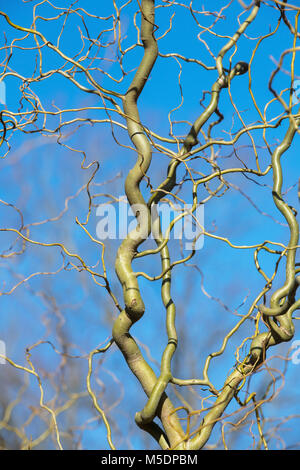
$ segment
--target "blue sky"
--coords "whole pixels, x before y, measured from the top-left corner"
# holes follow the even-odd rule
[[[0,198],[18,207],[24,215],[25,225],[55,216],[64,208],[64,200],[88,181],[92,170],[81,170],[82,151],[86,152],[86,164],[98,160],[101,166],[93,181],[104,186],[94,187],[93,192],[109,193],[117,197],[124,195],[124,180],[136,157],[134,152],[118,145],[113,138],[109,125],[85,123],[62,141],[80,152],[76,152],[56,143],[56,138],[17,132],[10,138],[11,151],[0,163]],[[265,282],[254,267],[253,250],[234,250],[224,243],[207,237],[190,264],[198,264],[199,272],[192,266],[179,266],[174,269],[172,295],[176,304],[179,345],[174,361],[174,375],[183,378],[201,375],[206,355],[220,348],[222,338],[236,323],[237,317],[228,311],[245,314]],[[37,276],[11,294],[0,296],[1,338],[7,343],[7,356],[24,365],[24,349],[41,339],[52,341],[59,348],[67,340],[70,354],[86,354],[110,336],[112,322],[118,313],[105,291],[97,286],[87,273],[68,270],[55,275]],[[241,175],[229,175],[226,180],[241,190],[230,189],[222,198],[214,198],[205,205],[205,228],[238,244],[255,244],[270,239],[284,243],[288,241],[288,230],[274,205],[271,192],[272,178],[271,173],[265,177],[248,179]],[[209,90],[217,77],[216,70],[208,71],[197,65],[159,57],[138,103],[142,122],[156,133],[168,137],[169,131],[168,112],[180,105],[179,72],[184,102],[172,115],[174,120],[193,122],[202,110],[200,102],[203,92]],[[124,393],[123,401],[112,410],[113,436],[124,447],[145,448],[143,437],[135,428],[134,413],[145,405],[145,399],[117,349],[113,348],[106,356],[98,372],[100,382],[93,381],[94,389],[102,392],[99,402],[108,407]],[[48,242],[63,242],[68,249],[81,254],[87,264],[95,265],[100,259],[99,247],[91,242],[75,222],[75,216],[84,221],[89,201],[83,190],[69,205],[69,209],[61,220],[30,228],[32,239]],[[171,6],[157,10],[158,37],[168,28],[171,15],[175,12],[172,31],[159,42],[159,51],[164,54],[175,52],[214,65],[213,59],[197,36],[200,31],[186,8]],[[166,340],[164,310],[160,296],[160,284],[140,278],[141,291],[146,305],[145,316],[132,328],[132,333],[150,348],[152,357],[159,362]],[[282,52],[292,46],[293,38],[286,26],[281,24],[276,35],[264,41],[252,64],[252,89],[260,109],[273,97],[268,88],[268,80]],[[0,262],[0,277],[4,292],[16,283],[16,273],[23,278],[37,271],[56,271],[63,263],[59,249],[28,245],[25,254]],[[91,107],[102,106],[98,96],[82,92],[62,76],[57,75],[33,85],[31,90],[38,95],[45,109]],[[271,418],[300,413],[295,390],[298,367],[289,363],[286,378],[286,386],[265,409],[265,416]],[[298,207],[297,182],[300,172],[300,163],[297,153],[300,135],[296,135],[292,146],[282,157],[285,197],[289,204]],[[244,337],[253,335],[254,325],[250,320],[229,342],[225,353],[211,368],[210,377],[217,387],[221,387],[228,372],[235,362],[234,351]],[[248,90],[248,74],[233,80],[231,87],[232,96],[247,125],[260,119]],[[227,140],[240,126],[227,92],[223,89],[219,107],[224,117],[222,124],[216,127],[215,135]],[[5,11],[14,23],[31,27],[33,2],[25,3],[15,0],[9,3],[0,1],[0,10]],[[277,26],[278,12],[263,5],[254,24],[245,32],[251,38],[266,34]],[[77,25],[83,26],[75,15],[69,21],[61,41],[64,54],[75,54],[82,47]],[[61,359],[46,344],[33,350],[32,360],[40,369],[54,371]],[[20,74],[31,76],[35,68],[35,53],[29,51],[15,51],[9,65]],[[243,9],[235,0],[215,28],[216,33],[231,36],[238,26],[236,17]],[[74,359],[66,376],[70,389],[82,390],[87,369],[86,359]],[[105,444],[104,427],[96,421],[82,435],[83,448],[93,449]],[[107,241],[105,258],[112,287],[121,301],[121,290],[114,271],[114,260],[119,241]],[[167,173],[168,158],[154,151],[149,174],[152,185],[157,186]],[[15,113],[19,107],[21,80],[8,76],[5,80],[7,95],[7,109]],[[124,48],[133,43],[136,37],[133,16],[138,4],[134,0],[124,11]],[[238,156],[250,167],[256,167],[250,139],[245,133],[239,142]],[[241,37],[233,62],[249,61],[256,41]],[[133,76],[133,71],[119,84],[113,83],[102,73],[95,71],[94,76],[102,86],[124,93]],[[112,2],[77,2],[92,14],[107,16],[113,12]],[[153,275],[160,273],[160,262],[158,254],[152,259],[134,261],[134,268]],[[10,208],[0,206],[1,226],[20,227],[20,217]],[[262,170],[270,163],[270,155],[263,147],[262,131],[253,131]],[[62,19],[54,23],[39,20],[37,26],[49,40],[54,42]],[[298,441],[298,420],[288,421],[285,436],[286,445],[295,446]],[[232,147],[222,147],[220,153],[223,168],[240,165],[240,161],[232,154]],[[78,426],[94,415],[88,399],[84,398],[76,420]],[[63,63],[52,51],[44,50],[44,70],[54,69]],[[143,55],[139,46],[129,53],[124,65],[126,70],[134,69]],[[266,131],[272,145],[281,140],[287,128],[287,121],[277,129]],[[277,90],[291,87],[290,75],[279,71],[274,82]],[[8,42],[24,35],[9,26],[2,17],[0,21]],[[268,377],[267,372],[258,374],[251,382],[250,390],[263,389]],[[237,448],[252,447],[251,436],[247,430],[233,443]],[[274,256],[261,253],[260,258],[265,271],[270,274],[274,268]],[[194,8],[220,10],[222,1],[194,2]],[[215,55],[223,45],[225,40],[207,35],[206,39]],[[103,62],[103,69],[116,77],[121,77],[118,63]],[[25,397],[26,406],[38,402],[38,387],[32,382],[32,393]],[[105,111],[92,109],[80,115],[104,120]],[[125,131],[115,127],[115,136],[123,145],[130,145]],[[88,23],[91,38],[99,34],[99,22],[90,18]],[[96,236],[97,216],[94,208],[88,225],[91,235]],[[273,355],[286,355],[290,344],[282,344],[269,352]],[[283,111],[278,103],[271,105],[266,117],[277,116]],[[192,166],[199,172],[210,172],[208,165],[201,159]],[[175,134],[184,135],[190,126],[184,122],[174,126]],[[3,250],[8,249],[14,237],[1,232]],[[14,417],[16,421],[25,419],[28,409],[17,407]],[[50,400],[56,388],[45,378],[46,397]],[[200,406],[196,396],[181,390],[196,409]],[[169,246],[173,260],[178,258],[178,244],[172,241]],[[284,267],[282,263],[273,289],[284,281]],[[40,9],[40,15],[52,16],[53,9],[45,4]],[[29,430],[35,437],[42,425],[34,420]],[[72,417],[59,416],[58,425],[65,427]],[[208,27],[213,18],[201,14],[201,24]],[[191,203],[191,186],[181,193]],[[224,304],[207,298],[201,289],[202,280],[205,291]],[[283,62],[284,69],[290,70],[290,53]],[[50,117],[49,127],[56,128],[59,119]],[[275,358],[272,364],[282,370],[284,362]],[[116,49],[112,47],[105,57],[115,59]],[[296,57],[295,74],[300,76],[300,64]],[[220,429],[217,425],[211,441],[217,440]],[[7,366],[0,366],[0,377],[7,373]],[[147,197],[149,189],[143,181],[141,188]],[[4,391],[15,396],[17,389],[12,387]],[[63,0],[53,5],[65,7],[67,2]],[[178,172],[178,180],[185,173],[182,166]],[[273,438],[269,445],[276,447],[279,441]],[[236,403],[231,403],[228,412],[236,410]],[[76,127],[70,126],[62,131],[67,134]],[[100,197],[94,201],[101,204],[108,199]],[[111,41],[112,35],[109,31],[103,38]],[[31,37],[26,43],[27,47],[34,44]],[[200,189],[200,196],[205,197],[207,191]],[[300,337],[296,324],[295,340]],[[80,83],[86,85],[84,77],[79,78]],[[146,446],[156,448],[150,440]],[[120,174],[112,183],[105,183]],[[46,444],[53,448],[50,438]],[[229,65],[227,54],[224,64]]]

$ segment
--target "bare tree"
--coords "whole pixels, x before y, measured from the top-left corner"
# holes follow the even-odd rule
[[[0,12],[3,30],[0,82],[4,106],[0,114],[3,183],[6,193],[1,200],[1,255],[6,283],[0,293],[3,313],[12,312],[14,327],[3,321],[7,352],[2,351],[7,379],[1,394],[1,447],[6,448],[129,448],[134,435],[144,436],[144,446],[173,450],[192,450],[246,446],[268,449],[280,441],[278,428],[298,416],[296,406],[287,417],[264,416],[266,404],[281,399],[284,376],[292,357],[278,345],[290,342],[295,334],[295,313],[300,306],[296,293],[300,283],[300,268],[295,256],[300,243],[296,209],[299,169],[295,149],[300,119],[297,83],[299,6],[282,1],[231,1],[219,8],[219,2],[206,2],[165,0],[139,0],[95,2],[88,12],[77,0],[61,8],[46,0],[21,0],[18,13],[9,4]],[[122,241],[115,240],[119,214],[113,209],[128,203],[136,220]],[[183,221],[191,223],[192,235],[188,243],[173,234]],[[106,228],[106,238],[94,230],[99,207],[109,211],[101,226]],[[246,427],[251,436],[249,445],[235,443]],[[93,433],[100,422],[106,436]],[[168,208],[175,214],[164,227]],[[142,410],[135,412],[135,428],[131,414],[141,404]],[[198,214],[205,208],[205,224]],[[135,323],[139,334],[131,333]]]

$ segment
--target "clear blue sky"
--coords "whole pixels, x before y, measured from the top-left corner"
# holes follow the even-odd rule
[[[203,248],[197,252],[191,263],[197,264],[204,276],[193,267],[175,267],[172,294],[177,307],[177,325],[180,337],[178,350],[174,359],[174,375],[187,379],[191,373],[199,377],[207,354],[220,348],[222,336],[232,328],[238,319],[231,311],[244,315],[265,282],[254,266],[253,250],[234,250],[224,243],[206,237]],[[65,336],[71,354],[86,354],[110,336],[112,319],[118,313],[104,290],[96,286],[88,275],[70,270],[54,275],[36,277],[16,290],[13,295],[0,297],[0,313],[1,337],[7,344],[7,355],[23,365],[25,348],[41,339],[57,341],[57,334]],[[11,151],[0,163],[0,198],[21,208],[26,224],[56,216],[63,209],[65,198],[75,193],[90,178],[91,170],[80,170],[82,155],[57,144],[56,139],[16,132],[10,141]],[[214,198],[205,207],[205,229],[228,238],[234,243],[251,245],[269,239],[284,243],[288,241],[288,230],[274,205],[271,192],[272,174],[262,180],[236,175],[228,176],[227,180],[241,190],[230,189],[222,198]],[[199,102],[204,91],[210,90],[217,77],[216,70],[208,71],[197,65],[159,57],[138,104],[143,124],[167,138],[169,131],[168,112],[181,104],[178,73],[185,102],[172,115],[173,120],[193,122],[202,110]],[[98,159],[101,167],[93,182],[101,183],[111,180],[118,173],[122,174],[115,182],[94,188],[94,192],[111,193],[116,197],[124,195],[124,180],[135,159],[135,153],[116,144],[108,124],[85,124],[62,141],[68,145],[87,153],[86,164]],[[134,413],[144,406],[145,400],[135,379],[131,377],[120,353],[114,348],[106,357],[98,372],[100,380],[104,382],[103,399],[107,407],[124,392],[123,402],[112,413],[128,436],[122,443],[124,449],[131,443],[134,448],[141,448],[145,445],[134,424]],[[30,234],[33,239],[46,242],[63,242],[69,250],[79,252],[86,262],[94,266],[99,260],[99,248],[93,244],[75,222],[75,216],[84,221],[88,200],[84,191],[70,203],[69,210],[61,220],[32,228]],[[186,8],[171,6],[157,11],[158,36],[168,28],[171,15],[175,12],[172,31],[159,42],[159,49],[163,54],[174,52],[214,65],[213,60],[203,44],[197,37],[200,31]],[[159,362],[166,340],[163,307],[160,296],[160,284],[141,279],[140,284],[146,307],[145,317],[131,330],[139,340],[151,347],[151,356]],[[273,97],[268,88],[268,80],[282,52],[291,47],[293,38],[283,23],[275,36],[265,40],[255,57],[252,67],[252,88],[260,109]],[[59,248],[45,248],[28,245],[25,254],[0,263],[0,277],[4,292],[16,283],[15,272],[23,278],[36,271],[55,271],[63,263]],[[45,109],[64,108],[93,107],[101,105],[98,96],[82,92],[62,76],[56,75],[30,87],[38,95]],[[300,409],[294,393],[299,367],[290,364],[286,376],[287,386],[272,403],[266,405],[266,416],[277,417],[300,413]],[[297,151],[300,139],[297,134],[290,150],[284,154],[283,161],[285,199],[295,207],[299,207],[296,184],[300,174],[300,163]],[[253,335],[254,325],[249,321],[229,343],[225,353],[211,370],[210,379],[220,388],[228,371],[235,363],[234,351],[243,337]],[[231,85],[232,96],[248,125],[260,119],[248,90],[248,74],[235,79]],[[225,89],[220,98],[220,108],[225,120],[216,129],[216,135],[229,140],[240,125],[228,96]],[[19,0],[0,2],[0,10],[5,11],[14,23],[30,27],[34,2],[24,3]],[[257,38],[275,28],[279,14],[263,5],[254,24],[247,29],[247,36]],[[80,50],[81,42],[78,25],[83,26],[75,15],[70,18],[62,39],[62,50],[68,55]],[[31,76],[35,68],[35,51],[14,51],[10,66],[20,74]],[[242,10],[238,1],[234,1],[214,30],[220,34],[231,36],[238,27],[236,16]],[[39,367],[53,371],[60,359],[46,344],[33,351],[33,359]],[[15,77],[6,77],[7,109],[16,112],[20,105],[20,80]],[[104,442],[104,427],[95,421],[83,435],[83,447],[93,449]],[[166,174],[168,159],[155,151],[149,173],[153,186],[158,185]],[[134,1],[124,11],[125,39],[123,48],[136,40],[133,15],[138,3]],[[106,259],[111,285],[121,300],[121,291],[112,266],[119,241],[108,241]],[[239,142],[238,156],[250,167],[256,167],[250,138],[245,133]],[[76,3],[96,15],[107,16],[113,13],[112,2],[91,1]],[[249,61],[256,41],[242,37],[232,63]],[[102,86],[124,93],[133,76],[133,71],[120,84],[111,82],[104,74],[95,71],[94,76]],[[0,205],[0,225],[18,228],[20,221],[16,212]],[[39,20],[37,26],[50,41],[55,41],[62,19],[54,23]],[[262,170],[270,163],[270,155],[264,147],[261,131],[254,135]],[[157,275],[160,271],[159,256],[154,261],[148,260],[142,269],[142,261],[134,262],[134,269]],[[287,445],[294,445],[298,438],[298,420],[288,421],[285,437]],[[222,147],[219,153],[223,156],[222,167],[239,166],[241,161],[231,155],[232,147]],[[130,52],[124,64],[126,70],[135,69],[142,55],[142,47]],[[63,63],[53,52],[45,50],[45,70],[58,67]],[[267,132],[268,139],[273,145],[281,140],[287,128],[287,122],[279,128]],[[12,29],[2,17],[0,23],[8,42],[25,34]],[[274,82],[277,90],[290,87],[290,76],[283,71],[278,74]],[[207,35],[206,39],[214,55],[218,52],[226,40]],[[224,2],[195,2],[194,8],[219,11]],[[260,254],[264,269],[270,275],[274,266],[274,257]],[[252,446],[248,430],[234,443],[240,448]],[[120,76],[118,63],[103,64],[103,69],[116,77]],[[267,378],[258,376],[251,381],[250,391],[254,391],[256,383],[260,393]],[[87,399],[78,417],[81,422],[92,416]],[[91,38],[99,34],[99,23],[91,18],[88,22]],[[104,111],[90,110],[81,115],[104,120],[106,115]],[[88,227],[92,235],[96,236],[97,217],[93,209]],[[1,233],[2,250],[8,249],[14,237]],[[284,343],[270,352],[277,355],[286,355],[290,345]],[[125,144],[129,144],[125,131],[115,128],[115,137]],[[280,104],[272,104],[267,117],[278,115],[282,110]],[[40,15],[53,16],[53,9],[45,4],[40,8]],[[74,361],[73,366],[86,373],[87,365],[85,360]],[[184,135],[190,126],[185,123],[175,126],[175,132]],[[208,166],[200,161],[193,166],[200,172],[209,172]],[[213,20],[211,16],[201,15],[201,25],[208,26]],[[173,259],[177,258],[178,243],[171,242],[170,247]],[[285,271],[281,269],[274,288],[283,282]],[[289,71],[291,55],[287,55],[282,66]],[[52,384],[48,383],[48,399],[56,392]],[[206,292],[227,306],[205,296],[201,288],[202,283]],[[85,385],[69,378],[78,391]],[[56,128],[57,118],[49,118],[49,127]],[[300,64],[296,57],[295,74],[300,76]],[[273,365],[282,369],[284,363],[275,358]],[[0,378],[6,374],[7,366],[0,366]],[[144,194],[150,194],[145,182],[141,183]],[[53,4],[64,7],[69,3],[63,0]],[[106,57],[115,58],[113,47]],[[296,326],[295,339],[299,339],[300,331]],[[20,409],[16,412],[20,417],[27,413]],[[237,406],[233,402],[228,411],[233,411]],[[74,130],[76,126],[70,126],[62,132]],[[80,77],[80,83],[86,85],[85,77]],[[178,173],[179,178],[185,172],[182,167]],[[35,43],[27,39],[27,48]],[[108,32],[105,37],[107,41],[113,36]],[[195,410],[201,405],[194,399]],[[113,427],[113,435],[120,431]],[[224,64],[229,65],[227,54]],[[106,201],[104,196],[96,202]]]

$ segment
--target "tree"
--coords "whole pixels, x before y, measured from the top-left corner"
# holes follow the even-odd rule
[[[298,419],[291,386],[282,392],[284,375],[291,385],[296,365],[298,341],[294,342],[300,271],[296,256],[300,236],[296,210],[299,163],[295,152],[300,120],[297,84],[299,6],[282,1],[230,1],[228,5],[168,0],[90,2],[89,11],[78,1],[59,6],[44,0],[20,2],[18,12],[9,4],[0,13],[4,33],[0,74],[3,106],[1,113],[2,177],[5,199],[1,200],[1,254],[6,284],[1,291],[3,339],[6,381],[2,393],[2,448],[127,448],[131,446],[177,450],[211,448],[273,448],[280,444],[280,426]],[[120,239],[128,223],[127,201],[133,215],[128,232]],[[287,446],[297,447],[293,432],[287,438]],[[98,193],[100,185],[111,189]],[[288,413],[283,418],[277,405]],[[267,404],[274,403],[273,414]]]

